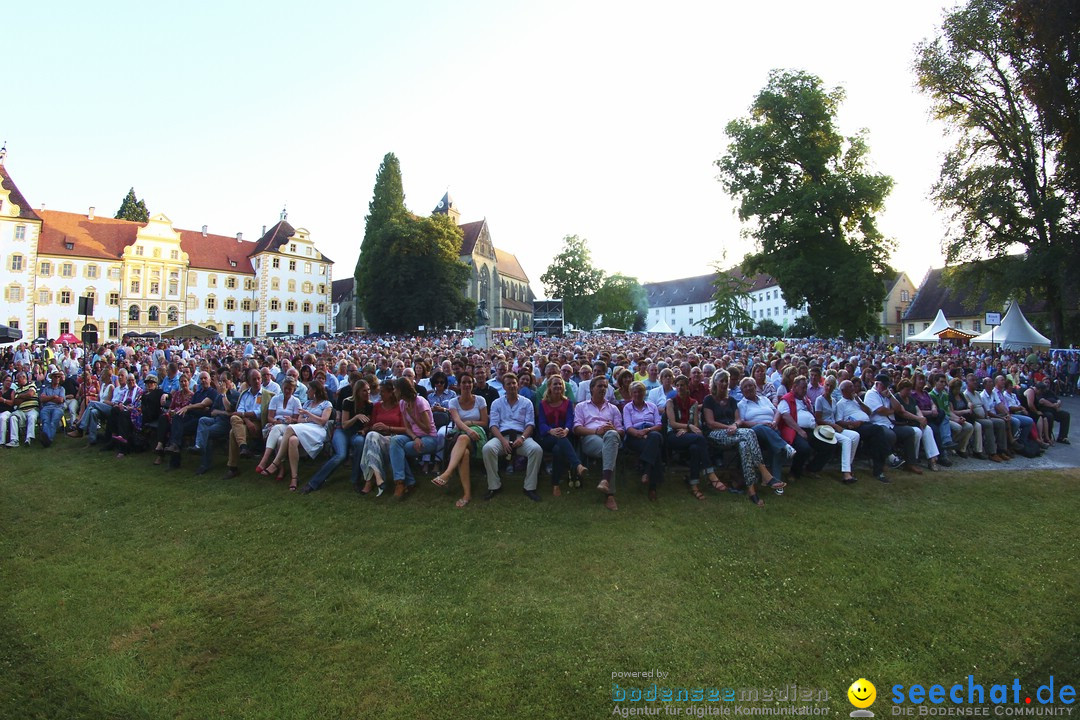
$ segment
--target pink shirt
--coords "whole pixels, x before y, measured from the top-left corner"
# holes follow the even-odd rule
[[[404,400],[399,401],[399,407],[404,421],[411,429],[414,435],[421,436],[434,436],[438,434],[434,424],[433,415],[429,404],[426,399],[421,396],[417,396],[414,404],[411,409]],[[417,418],[421,415],[426,415],[429,431],[423,431],[414,419],[414,412]]]
[[[574,427],[584,427],[595,430],[610,423],[615,429],[621,432],[624,430],[621,414],[618,408],[613,404],[606,402],[599,408],[590,400],[579,403],[575,408]]]

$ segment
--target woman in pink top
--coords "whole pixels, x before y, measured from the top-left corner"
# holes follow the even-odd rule
[[[439,439],[430,406],[426,399],[418,395],[411,381],[407,378],[399,378],[393,383],[400,398],[399,404],[404,422],[405,434],[394,436],[391,440],[389,456],[395,484],[395,497],[402,497],[415,486],[416,481],[408,461],[408,457],[416,457],[437,452]]]

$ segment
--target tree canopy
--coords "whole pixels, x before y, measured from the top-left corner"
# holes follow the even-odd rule
[[[884,283],[887,257],[893,244],[878,231],[876,217],[893,185],[891,177],[867,169],[868,147],[864,133],[844,138],[835,127],[835,115],[844,95],[841,89],[826,90],[821,79],[805,72],[775,70],[752,104],[749,116],[729,122],[725,130],[731,141],[725,154],[717,163],[725,190],[739,202],[738,215],[742,221],[754,221],[749,233],[757,242],[757,251],[746,258],[742,267],[749,273],[766,272],[778,281],[788,302],[794,306],[806,305],[819,331],[832,336],[844,330],[852,337],[876,333],[885,292]]]
[[[587,240],[576,235],[564,237],[562,248],[541,277],[548,297],[562,299],[563,303],[565,321],[579,328],[592,328],[598,314],[595,296],[602,284],[604,275],[603,271],[593,266]]]
[[[370,329],[378,332],[415,331],[421,325],[431,329],[472,322],[475,304],[462,293],[469,279],[469,269],[458,260],[463,236],[456,224],[447,216],[416,217],[406,210],[399,161],[393,153],[387,153],[378,171],[355,273],[358,308]]]
[[[137,198],[133,186],[123,199],[122,203],[114,218],[138,222],[147,222],[149,219],[149,213],[145,201]]]
[[[644,329],[648,310],[647,294],[636,278],[617,273],[605,277],[594,297],[595,310],[600,316],[601,325],[607,327],[615,327],[627,330],[639,331]]]
[[[712,314],[698,321],[706,335],[717,337],[728,337],[748,332],[753,326],[753,321],[748,311],[744,308],[744,304],[749,298],[748,290],[749,286],[744,277],[739,274],[722,269],[719,263],[712,265],[718,274],[713,283],[715,290],[712,298],[713,306]]]
[[[1050,320],[1052,341],[1058,346],[1064,342],[1064,289],[1080,268],[1077,180],[1077,114],[1080,109],[1080,72],[1076,63],[1080,38],[1076,3],[1053,0],[971,0],[946,15],[940,35],[919,45],[915,65],[920,89],[932,99],[934,116],[948,123],[957,145],[947,153],[932,193],[936,203],[949,214],[951,224],[942,245],[949,265],[957,265],[952,281],[975,293],[985,289],[993,302],[1012,296],[1038,295],[1045,301]],[[1064,22],[1061,28],[1047,28],[1047,20]]]

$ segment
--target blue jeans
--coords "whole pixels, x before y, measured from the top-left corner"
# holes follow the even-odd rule
[[[354,487],[359,486],[362,475],[361,463],[364,450],[366,435],[362,433],[358,433],[352,437],[349,443],[352,455],[351,478],[351,482]]]
[[[54,440],[57,429],[64,412],[63,405],[49,402],[42,405],[40,412],[43,433],[50,442]]]
[[[757,437],[763,456],[767,457],[770,465],[770,471],[774,479],[780,480],[782,474],[783,462],[785,458],[784,448],[787,444],[776,430],[767,425],[759,424],[751,427]]]
[[[105,403],[97,401],[92,401],[84,412],[81,420],[79,426],[89,436],[90,442],[96,442],[99,422],[107,419],[111,411],[111,406]]]
[[[331,473],[345,461],[349,447],[349,439],[346,432],[340,429],[335,429],[331,439],[333,454],[307,483],[312,490],[318,490],[325,482]]]
[[[1020,439],[1027,436],[1034,422],[1030,416],[1015,414],[1011,414],[1010,417],[1014,437]]]
[[[230,425],[228,417],[204,417],[199,419],[196,434],[195,444],[201,451],[201,457],[200,468],[205,470],[210,468],[213,445],[213,440],[227,438],[230,430]]]
[[[394,482],[403,481],[409,486],[413,486],[416,482],[407,458],[412,457],[418,457],[422,455],[435,452],[438,448],[439,436],[418,436],[421,441],[421,449],[417,451],[414,440],[407,435],[396,435],[391,438],[389,453]]]

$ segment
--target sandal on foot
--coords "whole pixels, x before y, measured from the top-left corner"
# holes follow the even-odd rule
[[[290,491],[295,491],[297,490],[298,482],[298,478],[294,476],[291,481],[289,488]]]
[[[358,491],[360,495],[365,495],[369,494],[373,487],[373,483],[370,479],[364,483],[363,488]]]
[[[748,495],[748,499],[754,504],[758,507],[764,507],[764,503],[758,496],[755,492]]]
[[[552,495],[555,497],[560,497],[561,495],[561,489],[559,485],[554,485],[552,491]]]
[[[787,483],[774,478],[764,484],[775,490],[781,490],[786,487]]]
[[[455,506],[458,508],[463,508],[470,503],[470,499],[463,497],[456,501]]]
[[[697,500],[704,501],[706,498],[697,485],[690,485],[690,492]]]
[[[716,491],[720,492],[724,492],[728,490],[728,486],[717,478],[710,480],[711,485]]]
[[[448,481],[446,477],[440,474],[434,477],[431,482],[435,485],[439,487],[445,487]]]
[[[272,462],[263,468],[256,466],[256,472],[265,476],[269,476],[274,474],[278,470],[276,463]],[[271,471],[271,468],[274,468],[274,471]]]

